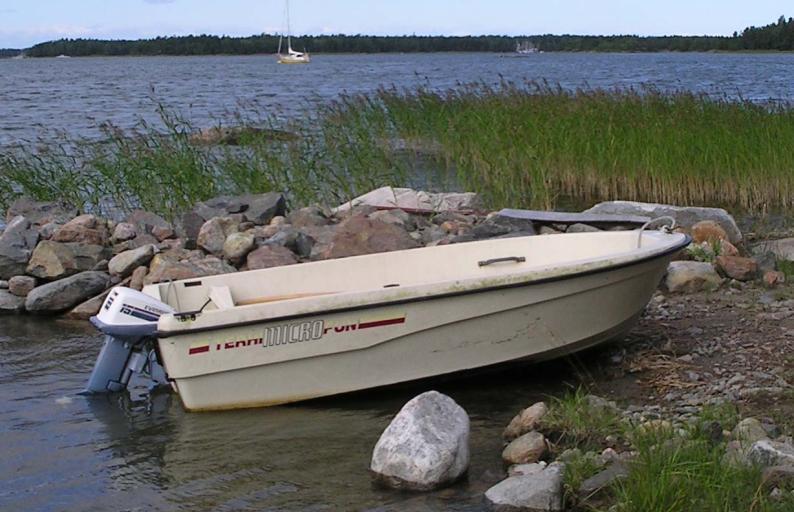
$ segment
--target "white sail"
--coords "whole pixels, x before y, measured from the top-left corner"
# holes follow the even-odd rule
[[[283,35],[279,38],[278,58],[278,62],[282,64],[306,64],[310,62],[310,55],[306,52],[299,52],[294,50],[291,45],[291,26],[290,19],[289,0],[285,0],[285,13],[286,23],[287,45],[287,54],[282,54]]]

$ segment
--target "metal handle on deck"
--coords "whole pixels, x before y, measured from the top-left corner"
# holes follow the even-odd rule
[[[510,257],[506,257],[487,260],[481,261],[478,262],[479,267],[489,266],[494,264],[510,262],[520,263],[527,262],[525,257],[512,256]]]
[[[663,216],[654,219],[646,223],[641,227],[639,231],[637,247],[640,248],[642,247],[642,236],[645,230],[652,225],[658,222],[663,220],[668,222],[670,226],[662,226],[661,230],[667,233],[671,233],[675,229],[677,224],[675,218],[668,216]]]

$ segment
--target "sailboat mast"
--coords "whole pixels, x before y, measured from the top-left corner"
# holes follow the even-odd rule
[[[288,49],[290,53],[292,52],[291,41],[291,28],[290,17],[289,0],[285,0],[286,12],[287,29]]]

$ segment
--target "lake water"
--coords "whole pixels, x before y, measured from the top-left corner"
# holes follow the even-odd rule
[[[166,511],[318,510],[423,511],[436,510],[483,511],[482,493],[501,475],[501,432],[514,413],[548,393],[560,393],[565,378],[574,378],[567,362],[520,368],[500,375],[481,376],[431,386],[454,397],[469,413],[472,421],[472,462],[468,480],[452,488],[426,495],[412,495],[373,487],[367,470],[373,446],[393,415],[408,399],[429,388],[425,385],[374,392],[284,407],[217,413],[189,414],[183,411],[177,397],[162,391],[147,399],[139,389],[132,396],[86,397],[77,394],[83,387],[103,339],[85,323],[0,318],[0,510],[91,511],[117,510]]]
[[[394,412],[427,386],[365,394],[295,406],[214,414],[184,414],[177,398],[165,393],[90,399],[79,395],[103,340],[87,324],[0,317],[0,510],[90,511],[95,510],[373,510],[483,510],[482,492],[500,476],[501,431],[515,412],[545,393],[560,393],[571,373],[566,363],[529,367],[503,375],[433,385],[462,403],[472,417],[472,465],[468,481],[452,489],[421,496],[386,491],[372,486],[367,471],[372,448]],[[622,87],[650,85],[666,90],[687,89],[763,101],[794,99],[794,55],[659,54],[647,55],[545,54],[524,58],[504,58],[486,54],[448,55],[320,56],[308,67],[279,67],[271,57],[234,57],[0,60],[0,147],[40,138],[52,142],[58,130],[89,137],[98,136],[97,123],[108,120],[127,128],[142,118],[156,120],[153,97],[185,113],[196,126],[210,125],[241,104],[254,104],[279,116],[293,116],[344,93],[371,92],[381,86],[446,88],[467,82],[543,80],[569,87]]]
[[[220,120],[229,120],[230,111],[255,109],[278,116],[296,116],[312,106],[338,97],[340,93],[369,93],[382,86],[448,88],[471,82],[497,83],[503,78],[510,81],[543,80],[568,88],[587,87],[598,88],[652,86],[665,90],[684,89],[761,101],[794,99],[794,54],[578,54],[550,53],[518,58],[488,54],[421,54],[316,56],[310,66],[279,66],[271,56],[95,58],[0,60],[0,146],[19,143],[42,137],[51,141],[57,131],[96,137],[98,124],[108,120],[122,127],[130,127],[142,118],[155,122],[157,100],[183,113],[197,127],[209,126]]]

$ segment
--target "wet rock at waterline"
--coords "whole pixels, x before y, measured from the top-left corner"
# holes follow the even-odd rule
[[[693,293],[705,290],[716,290],[722,284],[722,279],[716,271],[711,263],[688,261],[677,261],[670,263],[665,280],[665,285],[668,291],[675,293],[678,292]]]
[[[469,442],[470,426],[468,414],[451,398],[435,391],[431,391],[415,397],[405,405],[382,434],[374,449],[370,467],[376,481],[393,488],[421,491],[432,490],[455,482],[466,473],[469,463]]]
[[[547,450],[547,443],[545,437],[539,432],[533,431],[522,435],[509,443],[504,449],[502,453],[502,457],[505,463],[509,465],[533,463],[537,462],[543,457]]]
[[[0,314],[8,314],[21,313],[24,309],[25,299],[13,294],[6,290],[0,290]]]
[[[509,477],[486,491],[485,496],[490,508],[498,512],[505,511],[530,511],[534,512],[549,511],[561,511],[563,507],[563,484],[565,469],[564,463],[554,462],[541,471]]]
[[[37,245],[31,256],[25,273],[44,280],[56,280],[82,272],[94,269],[98,263],[109,258],[111,252],[109,248],[97,245],[90,245],[79,243],[62,243],[50,241],[43,241]]]
[[[77,274],[73,276],[40,286],[31,291],[25,300],[25,308],[28,312],[41,314],[61,312],[71,308],[84,301],[99,294],[108,288],[112,282],[109,275],[103,272],[89,271]]]
[[[6,280],[16,275],[24,274],[33,251],[39,239],[39,232],[26,217],[17,216],[11,219],[0,237],[0,279]]]
[[[543,402],[539,402],[525,409],[513,418],[503,433],[503,438],[508,441],[511,441],[538,428],[542,419],[548,411],[547,405]]]

